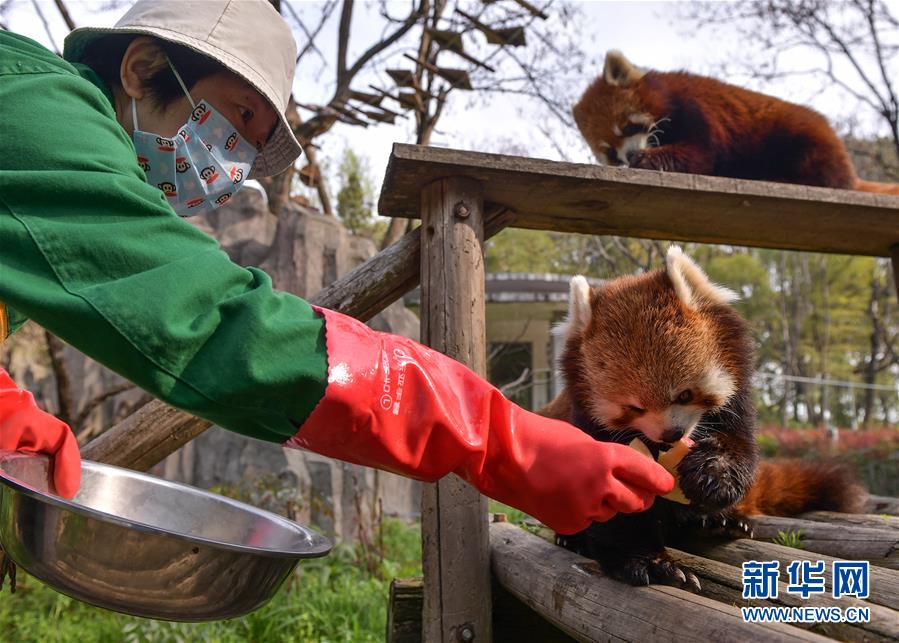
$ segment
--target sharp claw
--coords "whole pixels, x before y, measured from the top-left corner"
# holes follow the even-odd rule
[[[681,569],[677,568],[675,568],[676,576],[679,580],[682,585],[686,583],[687,579],[684,573]]]
[[[650,578],[648,572],[645,570],[643,570],[640,575],[640,580],[642,581],[643,585],[647,585],[646,586],[650,585]]]
[[[691,572],[687,572],[687,581],[690,587],[697,593],[701,591],[701,585],[699,580],[697,576]]]

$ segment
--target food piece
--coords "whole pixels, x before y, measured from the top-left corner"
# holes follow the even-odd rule
[[[688,505],[691,502],[686,497],[680,487],[678,479],[677,466],[695,444],[690,438],[683,438],[672,446],[667,452],[660,454],[658,462],[675,477],[676,483],[673,491],[661,497],[682,504]],[[628,446],[646,456],[652,458],[652,454],[642,440],[636,437]]]

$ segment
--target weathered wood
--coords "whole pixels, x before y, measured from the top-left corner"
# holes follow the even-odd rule
[[[625,640],[630,641],[776,641],[827,640],[815,634],[783,624],[746,624],[738,609],[683,590],[663,586],[631,587],[603,576],[597,563],[549,543],[509,523],[490,524],[491,569],[500,584],[562,630],[581,641]]]
[[[87,444],[81,451],[82,458],[141,471],[146,471],[211,426],[211,422],[191,415],[169,406],[155,399]]]
[[[781,580],[788,581],[787,567],[793,560],[824,561],[829,570],[836,558],[822,554],[810,552],[758,540],[739,539],[732,541],[722,542],[697,540],[684,545],[685,549],[691,553],[739,567],[744,562],[752,560],[761,561],[780,561]],[[870,572],[870,594],[867,601],[893,609],[899,609],[899,572],[871,565]],[[825,575],[827,591],[832,591],[830,575]]]
[[[380,195],[379,212],[386,216],[417,217],[419,188],[442,176],[466,176],[483,181],[485,203],[503,205],[517,211],[516,227],[587,233],[878,256],[890,256],[890,247],[899,241],[899,198],[893,196],[793,185],[580,164],[409,145],[395,144]]]
[[[865,511],[872,514],[885,514],[895,516],[899,516],[899,498],[885,496],[869,495],[866,500]]]
[[[835,524],[792,518],[765,516],[753,516],[754,538],[764,540],[776,538],[781,531],[801,531],[801,545],[804,550],[852,560],[869,560],[873,564],[891,569],[899,569],[899,531],[891,528],[875,528],[842,524]]]
[[[544,619],[493,580],[491,584],[491,592],[493,601],[493,633],[495,641],[538,641],[542,643],[572,643],[576,641]],[[391,582],[390,601],[388,608],[387,643],[420,643],[422,639],[422,620],[423,584],[420,578],[395,579]]]
[[[812,511],[799,515],[798,518],[820,522],[825,522],[835,524],[845,524],[866,527],[893,529],[899,529],[899,517],[885,514],[849,514],[827,511]]]
[[[420,577],[414,578],[397,578],[392,580],[390,586],[387,620],[386,643],[420,643],[422,639],[422,617],[423,583]]]
[[[421,336],[423,342],[465,364],[481,376],[486,374],[486,342],[483,209],[480,184],[469,179],[447,178],[428,184],[421,192],[422,235],[421,266],[422,299]],[[456,476],[450,475],[433,485],[425,485],[422,494],[422,561],[425,582],[423,636],[425,642],[491,641],[492,633],[486,499]]]
[[[827,607],[837,607],[844,609],[849,606],[869,607],[871,614],[870,623],[844,624],[819,623],[795,626],[843,641],[892,641],[899,630],[899,612],[852,597],[833,598],[826,594],[817,594],[805,599],[786,591],[787,583],[778,582],[778,598],[766,600],[749,600],[742,597],[742,568],[669,548],[668,553],[676,562],[691,569],[700,579],[702,587],[701,595],[714,600],[739,607],[746,606]]]
[[[361,320],[366,321],[411,290],[419,285],[421,273],[421,228],[416,228],[387,248],[308,299],[310,303],[342,312]],[[495,210],[487,215],[484,225],[484,235],[487,239],[514,222],[514,213],[506,209]]]
[[[890,247],[890,254],[893,271],[894,282],[897,292],[897,296],[899,296],[899,242]]]

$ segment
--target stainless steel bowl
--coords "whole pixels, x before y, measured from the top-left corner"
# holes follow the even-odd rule
[[[60,592],[98,606],[133,615],[177,621],[219,620],[238,616],[254,610],[268,602],[302,558],[324,556],[332,546],[323,536],[279,516],[208,492],[117,467],[83,461],[81,489],[71,502],[53,494],[48,481],[48,460],[45,456],[0,452],[0,542],[16,564]]]

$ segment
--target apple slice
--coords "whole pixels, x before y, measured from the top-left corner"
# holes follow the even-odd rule
[[[690,438],[683,438],[674,444],[667,452],[660,454],[658,461],[662,466],[674,476],[676,480],[676,484],[673,490],[662,497],[675,502],[686,505],[690,504],[690,500],[687,499],[680,487],[678,479],[677,466],[695,444]],[[652,454],[642,440],[637,438],[627,445],[645,456],[652,458]]]

